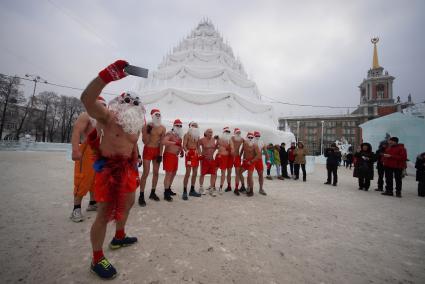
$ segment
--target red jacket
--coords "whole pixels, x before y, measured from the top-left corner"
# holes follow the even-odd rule
[[[384,167],[399,169],[403,169],[406,168],[407,154],[406,149],[405,149],[403,144],[395,144],[397,145],[387,147],[386,151],[385,149],[385,154],[387,154],[392,155],[389,157],[385,157],[385,155],[382,159]]]
[[[295,148],[289,148],[288,151],[288,160],[292,162],[295,160]]]

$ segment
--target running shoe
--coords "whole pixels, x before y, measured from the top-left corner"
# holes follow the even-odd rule
[[[260,194],[266,196],[267,195],[265,191],[263,190],[265,189],[260,189],[259,192]]]
[[[117,276],[117,272],[116,270],[110,262],[104,257],[96,264],[91,263],[91,271],[98,276],[103,279],[112,279],[116,277]]]
[[[78,208],[74,209],[70,217],[70,219],[74,222],[79,223],[77,222],[82,222],[83,220],[83,216],[81,212],[81,208]]]
[[[187,192],[183,192],[182,199],[184,200],[188,200],[188,197]]]
[[[86,210],[87,211],[97,211],[97,204],[89,204]]]
[[[109,248],[114,250],[123,247],[129,246],[137,242],[139,240],[135,237],[130,237],[126,236],[122,239],[117,239],[114,237],[110,243],[109,246]]]
[[[190,196],[197,197],[201,197],[201,194],[197,192],[194,190],[190,190],[189,195]]]

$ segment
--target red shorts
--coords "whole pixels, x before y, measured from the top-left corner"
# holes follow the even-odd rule
[[[217,155],[216,157],[216,161],[217,167],[221,169],[222,170],[231,169],[233,166],[233,156],[229,155]]]
[[[241,167],[242,161],[241,163],[241,158],[238,154],[238,156],[233,156],[233,165],[236,169],[237,168]]]
[[[108,202],[107,210],[108,220],[121,220],[125,211],[126,201],[128,193],[134,193],[139,185],[139,174],[137,168],[137,162],[127,158],[116,156],[118,157],[106,158],[101,158],[96,161],[93,166],[96,170],[94,185],[94,195],[97,202]]]
[[[204,159],[201,160],[201,175],[208,175],[206,174],[216,175],[217,168],[215,160],[208,160],[204,158]]]
[[[250,163],[250,160],[248,160],[244,159],[242,165],[243,169],[246,170],[250,172],[254,171],[255,165],[255,163]]]
[[[143,152],[142,156],[143,160],[150,160],[148,161],[156,160],[157,156],[161,155],[160,154],[160,148],[158,147],[154,147],[144,146],[143,151]]]
[[[257,160],[255,163],[254,161],[255,168],[257,171],[262,172],[264,171],[264,165],[262,159]]]
[[[164,152],[163,157],[163,170],[167,172],[176,172],[178,168],[178,155],[168,152]]]
[[[197,151],[194,149],[188,149],[190,150],[186,153],[185,160],[185,166],[188,167],[198,167],[199,165],[199,157]]]

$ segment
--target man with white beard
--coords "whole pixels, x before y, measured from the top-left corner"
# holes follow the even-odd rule
[[[254,143],[254,134],[250,132],[247,135],[247,139],[243,142],[242,146],[241,155],[243,158],[241,173],[241,176],[244,171],[248,171],[247,180],[247,186],[248,184],[247,192],[247,196],[249,197],[253,196],[253,172],[255,168],[256,163],[260,160],[261,162],[261,151],[256,143]]]
[[[178,156],[183,157],[184,153],[182,147],[182,138],[183,134],[182,123],[180,119],[176,119],[173,124],[172,130],[166,133],[162,140],[161,144],[164,145],[164,149],[163,158],[164,156],[163,168],[165,172],[164,183],[164,200],[171,202],[173,200],[171,196],[171,186],[175,177],[176,173],[178,169]]]
[[[231,134],[229,127],[223,127],[223,133],[218,139],[217,146],[218,144],[218,152],[216,156],[216,161],[217,165],[221,172],[221,178],[220,183],[219,194],[222,194],[223,185],[226,178],[226,173],[227,175],[228,188],[227,186],[226,191],[231,191],[231,171],[233,166],[233,162],[231,154],[230,142]]]
[[[264,165],[262,159],[260,159],[256,161],[255,166],[258,176],[260,191],[259,189],[259,193],[263,195],[267,195],[263,188],[264,180],[264,173],[263,175],[264,169]],[[267,165],[269,165],[270,161],[268,153],[265,144],[261,139],[261,135],[259,131],[254,131],[254,142],[258,147],[260,150],[260,154],[264,153],[266,160]]]
[[[149,196],[149,199],[156,201],[160,200],[155,192],[158,180],[159,170],[160,164],[162,160],[162,156],[161,156],[163,145],[161,145],[161,140],[164,136],[166,131],[165,127],[161,123],[161,114],[159,109],[152,109],[151,112],[152,121],[142,128],[142,140],[144,144],[143,152],[142,156],[143,162],[143,169],[140,184],[140,193],[139,197],[138,202],[141,207],[145,207],[146,205],[144,194],[146,183],[150,170],[150,165],[152,162],[153,171],[151,192]]]
[[[131,208],[134,203],[136,190],[139,180],[137,165],[138,156],[137,149],[137,141],[145,120],[144,116],[145,110],[138,97],[130,93],[125,93],[113,99],[109,104],[109,109],[105,108],[96,102],[103,89],[109,82],[121,79],[126,76],[124,68],[129,64],[125,61],[119,60],[102,70],[99,74],[86,88],[81,95],[81,99],[89,115],[97,121],[97,128],[90,133],[88,141],[96,154],[96,160],[93,166],[96,172],[94,190],[98,206],[97,215],[90,232],[93,255],[91,266],[91,271],[103,279],[112,279],[117,275],[117,271],[104,256],[102,249],[108,222],[112,220],[116,220],[116,233],[109,246],[112,249],[116,249],[134,244],[138,238],[127,236],[124,228]]]
[[[199,155],[200,151],[199,138],[200,134],[197,122],[190,122],[188,132],[184,135],[183,140],[183,148],[186,154],[185,159],[185,163],[186,171],[183,182],[184,189],[182,198],[184,200],[188,200],[187,189],[188,181],[191,173],[192,173],[191,182],[191,186],[189,196],[201,197],[201,194],[195,191],[195,186],[196,180],[199,164]]]
[[[230,143],[231,149],[231,153],[234,169],[235,167],[235,187],[234,194],[239,195],[239,182],[240,180],[242,185],[240,191],[240,192],[244,192],[246,191],[244,183],[244,179],[242,175],[241,174],[241,158],[240,153],[241,145],[243,144],[244,140],[241,136],[241,131],[238,127],[234,129],[234,134],[231,138]]]

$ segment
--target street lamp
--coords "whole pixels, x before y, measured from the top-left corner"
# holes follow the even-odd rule
[[[321,155],[323,155],[323,146],[324,130],[324,122],[322,119],[321,124]]]
[[[25,120],[26,116],[29,111],[32,112],[33,104],[34,104],[34,100],[37,84],[39,82],[46,83],[46,84],[48,83],[45,79],[38,75],[25,74],[25,77],[29,78],[30,80],[34,82],[33,94],[32,95],[30,101],[27,106],[27,108],[23,121]],[[20,123],[23,124],[23,123],[24,122]]]
[[[297,139],[296,140],[298,144],[299,141],[299,131],[300,121],[297,121]]]

